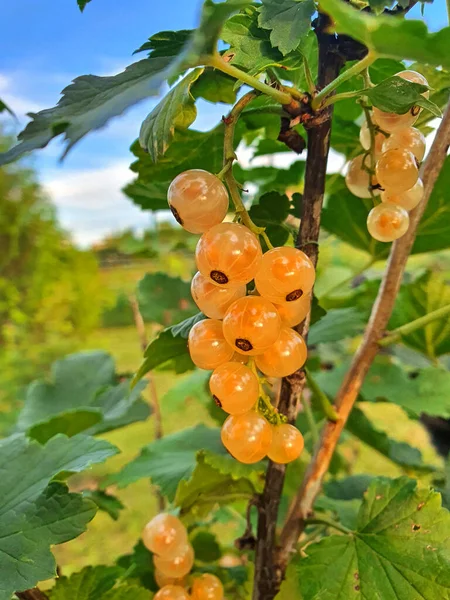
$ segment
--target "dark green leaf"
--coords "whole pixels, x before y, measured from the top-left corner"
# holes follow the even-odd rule
[[[375,16],[354,8],[342,0],[325,0],[321,5],[321,9],[332,17],[334,28],[337,32],[346,34],[373,50],[380,56],[405,60],[416,60],[436,66],[450,67],[450,28],[444,28],[436,33],[430,33],[424,22],[386,16]]]
[[[347,430],[363,442],[397,464],[404,467],[421,470],[434,470],[423,463],[421,452],[417,449],[404,442],[399,442],[389,437],[386,433],[375,428],[363,411],[356,407],[352,411],[346,425]]]
[[[174,136],[175,129],[187,129],[194,121],[197,115],[194,98],[191,93],[191,87],[202,73],[202,69],[194,69],[172,88],[151,112],[141,125],[139,140],[141,147],[148,152],[152,160],[156,163],[166,152]]]
[[[354,475],[341,479],[330,480],[324,484],[324,490],[326,495],[330,498],[338,500],[343,500],[362,499],[364,494],[368,488],[374,477],[370,475],[361,474],[359,475]]]
[[[2,113],[4,111],[8,112],[12,117],[16,117],[14,113],[10,107],[4,102],[0,99],[0,113]]]
[[[447,104],[450,93],[450,73],[443,69],[436,69],[431,66],[418,63],[414,63],[408,67],[422,74],[427,80],[430,87],[430,100],[436,104],[442,111]],[[424,129],[426,125],[434,116],[428,111],[422,111],[415,125],[415,126],[422,130],[424,134],[426,133]]]
[[[117,383],[114,361],[110,355],[101,351],[90,351],[71,355],[53,363],[50,381],[35,381],[28,387],[24,406],[18,418],[17,427],[19,431],[28,431],[29,435],[41,442],[45,442],[58,432],[71,436],[84,431],[94,434],[117,428],[134,421],[145,419],[149,414],[149,408],[142,401],[139,395],[145,385],[140,385],[130,392],[128,380]]]
[[[378,84],[386,79],[395,75],[399,72],[405,69],[405,67],[403,63],[397,60],[380,58],[375,61],[369,68],[369,72],[371,80],[374,84]]]
[[[90,566],[68,577],[63,576],[58,578],[55,585],[50,592],[50,600],[90,600],[97,600],[114,587],[115,583],[122,573],[122,569],[117,567],[103,566],[90,567]]]
[[[189,398],[194,398],[206,405],[210,403],[214,406],[209,390],[208,383],[211,372],[197,369],[194,372],[184,377],[179,381],[165,393],[161,400],[161,405],[170,407],[170,410],[177,410]]]
[[[159,586],[156,583],[154,576],[154,566],[152,558],[152,553],[146,548],[140,539],[135,546],[131,554],[120,556],[116,564],[130,574],[130,578],[138,581],[140,585],[151,591],[157,591]]]
[[[442,114],[439,108],[421,95],[428,90],[427,86],[405,80],[397,76],[392,76],[372,88],[366,89],[361,92],[368,96],[374,106],[383,111],[392,113],[403,114],[407,112],[415,105],[423,106],[435,115],[441,118]]]
[[[227,53],[232,55],[232,64],[242,68],[255,76],[270,67],[282,67],[289,70],[302,68],[302,59],[300,53],[291,53],[284,57],[281,52],[271,45],[269,33],[258,27],[258,13],[255,6],[245,12],[237,15],[227,21],[222,32],[222,39],[231,46]]]
[[[192,93],[195,98],[202,98],[213,103],[224,103],[233,104],[236,100],[236,80],[229,76],[213,68],[206,68],[192,87]]]
[[[61,435],[56,436],[43,446],[19,434],[0,441],[0,463],[1,467],[0,490],[0,571],[2,575],[0,582],[0,600],[9,600],[14,591],[32,588],[41,580],[52,578],[56,576],[56,563],[50,551],[50,546],[63,543],[80,535],[85,530],[87,523],[95,516],[96,508],[94,504],[80,495],[69,493],[66,485],[58,482],[51,482],[54,477],[63,472],[67,474],[79,472],[96,463],[103,462],[118,451],[108,442],[81,435],[69,439]]]
[[[417,481],[403,477],[395,480],[377,479],[370,485],[359,512],[357,527],[352,535],[333,535],[306,547],[307,557],[300,562],[298,575],[303,600],[328,600],[358,598],[393,600],[407,600],[423,598],[431,600],[448,600],[450,596],[450,575],[448,551],[448,539],[450,535],[450,514],[442,508],[439,494],[427,488],[417,489]]]
[[[317,322],[312,325],[308,337],[308,342],[314,345],[319,343],[334,342],[342,340],[357,335],[363,330],[365,322],[360,312],[354,308],[344,308],[342,309],[331,309]]]
[[[166,324],[166,325],[184,317],[198,311],[192,299],[190,291],[190,284],[177,277],[171,277],[163,273],[157,273],[147,274],[139,281],[137,289],[137,295],[140,311],[145,321]]]
[[[334,519],[336,519],[344,526],[351,529],[355,528],[357,523],[357,518],[358,512],[361,506],[361,499],[353,499],[349,500],[333,499],[326,496],[319,496],[314,506],[315,511],[322,511],[331,512]]]
[[[198,531],[191,540],[191,543],[194,549],[196,560],[208,563],[217,561],[221,558],[222,554],[219,543],[218,543],[215,535],[207,531]]]
[[[91,0],[77,0],[78,7],[79,7],[81,12],[85,11],[84,10],[84,9],[89,2],[91,2]]]
[[[378,15],[382,13],[385,7],[389,8],[393,5],[395,0],[369,0],[369,5],[373,12]]]
[[[350,158],[361,152],[361,147],[359,141],[359,134],[360,128],[352,121],[344,120],[337,115],[334,115],[331,136],[331,145],[334,150],[343,154],[347,157]]]
[[[160,182],[156,181],[152,182],[144,182],[139,179],[135,179],[132,183],[128,184],[123,188],[123,192],[136,204],[146,210],[154,210],[152,211],[165,210],[168,208],[167,197],[167,193],[170,182],[164,181]]]
[[[0,164],[6,164],[33,150],[45,147],[55,137],[63,133],[66,142],[63,158],[73,146],[88,133],[103,126],[112,118],[119,115],[127,108],[148,97],[157,95],[163,82],[171,72],[171,57],[159,57],[145,59],[131,65],[123,72],[113,76],[103,77],[88,75],[79,77],[62,92],[63,96],[56,107],[31,114],[33,119],[19,135],[19,144],[0,155]]]
[[[250,216],[256,225],[266,228],[266,232],[271,242],[275,246],[281,246],[285,244],[289,236],[289,231],[283,224],[290,212],[290,201],[286,195],[275,192],[268,192],[260,197],[257,204],[253,204],[249,212]]]
[[[114,521],[118,520],[120,513],[125,507],[120,500],[116,497],[103,491],[99,490],[83,490],[83,496],[93,501],[97,505],[98,509],[103,511],[107,513]]]
[[[119,472],[108,477],[105,485],[114,484],[123,487],[143,478],[151,478],[153,484],[159,487],[162,494],[168,497],[171,502],[174,498],[180,480],[187,480],[191,477],[196,465],[196,454],[201,448],[218,454],[226,452],[220,440],[220,430],[208,428],[201,424],[195,427],[184,430],[155,441],[143,448],[140,455],[129,463]]]
[[[178,55],[182,50],[187,41],[192,34],[193,30],[180,30],[176,31],[163,31],[153,35],[137,50],[133,53],[135,54],[140,52],[149,51],[151,56],[155,58],[163,56],[163,57],[174,56]]]
[[[259,24],[262,28],[271,30],[270,39],[272,46],[278,47],[282,54],[285,55],[297,48],[301,39],[308,33],[311,27],[311,18],[316,9],[313,0],[262,0],[262,5],[260,9]]]
[[[296,51],[302,55],[302,63],[304,58],[309,66],[314,83],[317,79],[318,63],[318,46],[317,37],[314,31],[310,31],[306,36],[303,36]],[[281,79],[286,79],[292,82],[296,88],[302,91],[309,91],[308,83],[306,79],[304,66],[301,66],[300,68],[293,70],[286,71],[286,69],[276,68],[276,72]]]
[[[255,151],[253,155],[253,158],[260,156],[264,156],[272,154],[279,153],[291,152],[291,150],[283,143],[276,140],[268,139],[265,138],[258,140]]]
[[[419,415],[425,413],[431,416],[435,416],[450,419],[450,373],[441,368],[430,368],[419,370],[416,377],[412,380],[411,393],[397,397],[396,402],[405,408]]]

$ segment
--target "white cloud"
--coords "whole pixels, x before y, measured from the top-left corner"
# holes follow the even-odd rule
[[[10,76],[0,73],[0,98],[12,109],[19,119],[25,117],[26,113],[31,112],[37,112],[43,108],[45,108],[29,98],[18,93],[15,88],[13,80]]]

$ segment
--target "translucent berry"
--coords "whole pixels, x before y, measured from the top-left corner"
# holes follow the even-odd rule
[[[424,135],[417,129],[413,127],[406,127],[394,132],[390,137],[386,138],[383,144],[383,153],[391,149],[399,149],[403,148],[413,153],[417,161],[421,162],[425,154],[426,144]]]
[[[244,284],[234,288],[226,288],[218,286],[212,283],[198,271],[192,280],[191,287],[191,293],[194,300],[199,309],[207,316],[213,319],[223,319],[226,311],[231,304],[236,300],[246,295],[246,287]]]
[[[142,539],[145,546],[152,552],[161,556],[172,556],[182,547],[187,543],[187,533],[185,527],[177,517],[165,513],[161,513],[152,519],[145,527],[142,534]]]
[[[292,374],[303,366],[307,357],[307,348],[302,336],[294,330],[287,327],[283,327],[277,341],[267,350],[262,354],[254,358],[258,369],[268,376],[273,377],[284,377]]]
[[[364,167],[369,168],[370,166],[370,157],[368,156],[364,159],[364,154],[359,155],[349,162],[348,169],[345,179],[347,187],[351,193],[360,198],[367,198],[371,197],[370,186],[374,195],[378,195],[380,193],[377,187],[378,183],[374,175],[370,181],[370,175]]]
[[[427,79],[421,74],[416,71],[412,70],[404,70],[397,73],[397,76],[409,81],[423,85],[427,86],[429,85]],[[423,96],[428,99],[430,94],[429,89],[421,94]]]
[[[247,367],[237,362],[229,362],[218,367],[213,373],[210,379],[209,386],[215,402],[221,408],[226,412],[230,414],[242,414],[249,411],[257,401],[259,396],[259,383],[255,374]]]
[[[166,585],[158,591],[154,597],[154,600],[190,600],[189,595],[183,587],[179,586],[170,585]]]
[[[302,322],[306,317],[309,311],[311,302],[311,294],[305,294],[298,299],[292,302],[285,302],[281,304],[274,304],[281,318],[282,324],[289,327],[292,327]]]
[[[192,233],[203,233],[215,225],[221,223],[227,214],[229,203],[228,193],[223,183],[214,175],[206,171],[198,169],[192,169],[182,173],[175,178],[170,185],[168,192],[168,200],[169,206],[175,218],[182,227]]]
[[[408,211],[412,210],[419,204],[423,197],[424,190],[422,180],[419,178],[414,186],[410,189],[400,193],[391,193],[386,191],[381,194],[382,203],[383,202],[394,204],[403,208]]]
[[[162,557],[154,554],[153,557],[155,568],[163,574],[169,577],[177,578],[181,578],[188,574],[192,568],[194,561],[194,552],[192,546],[188,543],[179,549],[177,554],[168,558]]]
[[[376,172],[377,178],[384,191],[391,193],[396,193],[405,191],[413,187],[416,183],[418,179],[418,170],[415,158],[411,151],[400,148],[387,150],[378,160],[376,166]]]
[[[293,247],[279,247],[268,251],[263,256],[260,267],[255,277],[255,282],[258,292],[265,298],[275,303],[292,302],[297,300],[311,291],[315,280],[315,270],[313,264],[305,253]]]
[[[281,319],[274,305],[265,298],[257,296],[247,296],[234,302],[228,310],[223,321],[223,332],[228,344],[240,353],[252,356],[261,353],[275,342],[279,335],[281,327]]]
[[[242,225],[235,223],[223,223],[213,227],[200,238],[196,250],[196,260],[197,266],[202,275],[217,285],[225,287],[237,287],[247,283],[253,279],[261,260],[262,252],[259,240],[249,229]]]
[[[155,569],[154,574],[155,580],[159,588],[162,588],[169,585],[176,586],[184,587],[184,578],[177,578],[169,577],[165,575],[161,572]]]
[[[291,462],[299,457],[304,447],[304,440],[302,435],[298,429],[294,426],[286,423],[273,427],[273,436],[271,445],[267,456],[274,462],[284,464]]]
[[[243,354],[236,352],[235,352],[230,360],[230,362],[236,362],[244,365],[248,363],[249,357]]]
[[[258,413],[252,411],[241,415],[230,415],[223,424],[221,432],[221,439],[226,449],[239,461],[246,464],[257,463],[266,456],[271,444],[272,438],[272,427],[265,418]]]
[[[195,324],[189,332],[188,342],[188,346],[191,358],[195,365],[202,369],[214,369],[220,365],[231,360],[235,350],[225,341],[223,330],[222,322],[218,320],[206,319]]]
[[[370,131],[365,121],[361,127],[359,137],[361,145],[365,150],[369,150],[371,146],[371,140]],[[380,132],[375,134],[375,157],[378,158],[382,151],[382,147],[385,140],[386,140],[386,136]]]
[[[211,574],[204,574],[194,580],[192,587],[192,600],[223,600],[224,596],[224,590],[221,581],[215,576]]]
[[[403,208],[394,204],[382,203],[371,210],[368,216],[367,223],[368,230],[371,236],[377,240],[383,242],[391,242],[403,236],[409,228],[409,219],[408,212]]]

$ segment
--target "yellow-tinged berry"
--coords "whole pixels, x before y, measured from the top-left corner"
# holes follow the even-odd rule
[[[223,321],[223,332],[228,344],[240,353],[251,356],[262,353],[276,341],[279,335],[281,327],[281,319],[274,305],[265,298],[258,296],[247,296],[234,302],[228,310]]]
[[[419,178],[414,186],[410,189],[400,193],[390,193],[386,191],[381,194],[381,202],[394,204],[403,208],[408,211],[414,209],[422,200],[424,192],[423,183],[421,179]]]
[[[403,236],[409,228],[409,219],[408,212],[403,208],[394,204],[382,203],[371,210],[367,219],[367,224],[368,230],[372,237],[381,242],[391,242]]]
[[[300,250],[292,247],[279,247],[268,251],[263,255],[259,270],[256,274],[255,283],[258,291],[261,296],[275,303],[294,302],[311,291],[315,280],[315,269],[309,257]]]
[[[169,577],[177,578],[181,578],[187,575],[192,568],[194,561],[194,552],[192,546],[188,543],[187,543],[179,549],[177,554],[172,556],[169,558],[164,557],[154,554],[153,557],[155,568],[163,574]]]
[[[197,234],[205,232],[213,226],[221,223],[227,214],[229,203],[228,193],[224,185],[218,177],[206,171],[199,169],[193,169],[184,172],[177,176],[170,185],[168,192],[168,200],[169,206],[175,218],[182,227],[188,231]]]
[[[254,373],[246,366],[237,362],[229,362],[218,367],[211,376],[209,384],[215,403],[226,412],[230,414],[242,414],[249,411],[257,401],[259,397],[259,384],[258,379]]]
[[[199,577],[195,578],[192,587],[192,600],[223,600],[224,596],[224,589],[220,580],[215,576],[211,574],[204,574]]]
[[[384,141],[382,151],[385,152],[392,149],[400,149],[402,148],[408,150],[413,153],[417,161],[421,162],[425,154],[426,147],[425,136],[417,129],[413,127],[406,127],[395,132]]]
[[[311,299],[311,294],[302,295],[299,299],[292,302],[286,302],[279,304],[274,304],[281,318],[282,324],[289,327],[292,327],[302,322],[306,317],[310,309]]]
[[[154,517],[145,527],[142,534],[142,539],[145,546],[152,552],[161,556],[169,557],[176,554],[180,548],[184,546],[187,542],[187,534],[186,529],[182,523],[177,517],[165,513],[161,513]]]
[[[304,447],[304,440],[302,435],[298,429],[295,426],[285,423],[273,427],[273,434],[272,443],[268,452],[268,457],[274,462],[282,464],[287,464],[297,459],[300,455]]]
[[[166,585],[158,591],[154,597],[154,600],[190,600],[190,596],[184,588],[180,586],[170,585]]]
[[[206,319],[195,324],[189,332],[188,343],[189,352],[192,360],[196,366],[202,369],[214,369],[220,365],[231,360],[235,351],[227,342],[224,336],[222,322],[218,320],[210,319]]]
[[[377,178],[383,190],[392,193],[397,193],[405,191],[413,187],[418,179],[418,169],[414,155],[410,151],[400,148],[387,150],[378,160],[376,166],[376,172]]]
[[[191,288],[191,293],[194,300],[199,309],[207,316],[213,319],[223,319],[226,311],[231,304],[237,299],[246,295],[246,286],[243,284],[234,288],[226,288],[218,286],[205,277],[198,271],[192,279]]]
[[[162,588],[169,585],[184,587],[184,578],[179,578],[169,577],[165,575],[161,572],[155,569],[154,576],[155,580],[159,588]]]
[[[258,462],[266,456],[272,441],[272,427],[265,418],[256,412],[251,411],[242,415],[230,415],[223,424],[221,432],[221,438],[224,445],[231,455],[239,461],[246,464],[250,464]]]
[[[370,131],[365,121],[361,127],[359,137],[361,145],[365,150],[369,150],[371,147],[371,140]],[[375,159],[382,153],[382,148],[383,144],[386,139],[386,136],[380,132],[375,133]]]
[[[262,255],[262,251],[258,238],[245,226],[235,223],[222,223],[205,232],[198,242],[196,250],[196,259],[197,267],[203,276],[218,286],[227,287],[238,287],[251,281],[259,267]]]
[[[294,330],[287,327],[283,327],[277,341],[268,349],[262,354],[255,357],[255,361],[258,369],[268,376],[273,377],[284,377],[290,375],[302,367],[306,361],[307,355],[307,348],[304,340],[301,335]]]
[[[374,195],[378,195],[380,192],[377,187],[378,183],[377,178],[373,174],[371,179],[368,170],[366,169],[370,167],[370,157],[363,154],[359,155],[349,162],[348,168],[345,180],[347,187],[351,193],[360,198],[368,198]]]

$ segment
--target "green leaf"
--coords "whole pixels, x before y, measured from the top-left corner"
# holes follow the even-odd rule
[[[97,506],[99,510],[106,512],[114,521],[117,521],[120,515],[120,511],[124,509],[125,507],[121,501],[117,497],[100,490],[83,490],[83,496],[94,502]]]
[[[172,88],[144,120],[141,126],[139,140],[141,147],[148,152],[151,158],[156,163],[164,155],[173,139],[175,129],[187,129],[194,121],[197,115],[194,98],[191,93],[191,87],[202,73],[202,69],[194,69]]]
[[[317,80],[318,64],[318,44],[317,37],[314,31],[311,31],[301,38],[299,46],[296,48],[295,52],[301,53],[302,59],[306,60],[309,66],[314,82]],[[281,79],[286,79],[292,82],[297,89],[304,91],[309,91],[308,84],[306,79],[304,65],[295,70],[286,71],[286,69],[276,68],[276,72]],[[335,109],[341,103],[337,103]]]
[[[196,560],[207,563],[218,561],[221,557],[222,553],[218,542],[216,536],[208,531],[198,531],[190,541],[194,549]]]
[[[80,435],[70,438],[60,435],[56,436],[43,446],[20,435],[15,435],[0,441],[0,528],[1,532],[0,545],[0,600],[9,600],[14,591],[32,588],[41,580],[52,578],[56,575],[56,563],[50,551],[50,546],[65,542],[78,536],[84,531],[88,522],[94,517],[96,509],[94,504],[80,495],[69,493],[66,485],[51,480],[62,472],[68,474],[82,471],[94,464],[102,462],[117,452],[117,448],[107,442]]]
[[[450,67],[450,30],[447,26],[436,33],[430,33],[424,22],[381,15],[375,16],[354,8],[342,0],[325,0],[321,5],[321,9],[332,17],[333,27],[336,32],[345,34],[362,43],[370,50],[374,50],[380,56],[402,60],[416,60],[436,66]]]
[[[32,120],[18,136],[20,143],[0,155],[0,165],[14,161],[26,153],[39,148],[43,148],[55,137],[64,134],[65,148],[62,157],[66,156],[70,149],[89,132],[102,127],[112,118],[119,115],[127,108],[148,97],[157,95],[163,82],[171,72],[171,57],[152,57],[140,61],[129,66],[125,71],[114,76],[103,77],[88,75],[79,77],[62,91],[63,96],[56,107],[31,114]]]
[[[4,102],[0,99],[0,113],[4,112],[4,111],[8,112],[11,116],[15,118],[16,116],[15,114],[9,106]]]
[[[210,68],[205,68],[197,80],[192,87],[192,95],[196,98],[202,98],[213,103],[222,103],[235,104],[237,91],[236,88],[236,80],[216,69]]]
[[[382,13],[385,7],[389,8],[393,5],[395,0],[369,0],[369,5],[373,12],[378,15]]]
[[[365,321],[360,312],[355,308],[345,308],[341,309],[331,309],[317,322],[312,325],[308,337],[308,342],[314,345],[320,343],[333,342],[355,336],[363,331]]]
[[[162,494],[168,497],[170,501],[174,499],[178,484],[181,480],[190,478],[196,466],[196,454],[200,449],[209,450],[215,453],[222,454],[226,453],[220,439],[220,430],[207,428],[203,425],[197,425],[155,441],[143,448],[140,455],[129,463],[119,472],[107,478],[105,485],[115,484],[120,487],[124,487],[142,478],[151,478],[153,484],[159,487]]]
[[[416,377],[412,381],[411,390],[409,394],[400,396],[395,402],[419,416],[423,413],[433,416],[450,419],[450,373],[444,369],[431,367],[419,370]]]
[[[372,88],[364,89],[361,93],[368,96],[374,106],[383,111],[392,113],[403,114],[409,111],[413,106],[417,105],[425,107],[437,117],[441,117],[442,113],[438,106],[426,99],[421,94],[429,89],[427,86],[408,81],[396,76],[392,76]]]
[[[349,158],[353,157],[361,151],[361,147],[359,141],[359,134],[360,128],[352,121],[348,121],[341,118],[337,115],[334,115],[331,133],[331,145],[333,149]]]
[[[417,482],[403,477],[395,480],[377,479],[370,486],[359,513],[357,526],[352,535],[333,535],[307,547],[307,557],[301,561],[298,572],[300,589],[304,600],[328,600],[358,598],[393,600],[409,600],[423,598],[430,600],[448,600],[450,596],[450,576],[448,546],[450,531],[450,514],[442,508],[440,495],[430,489],[417,489]]]
[[[89,351],[70,355],[52,364],[51,377],[49,381],[36,380],[27,389],[24,406],[18,418],[17,427],[18,431],[28,431],[30,436],[41,442],[45,442],[58,432],[71,436],[84,431],[94,434],[107,431],[128,424],[137,420],[144,420],[149,414],[149,408],[140,397],[140,393],[145,385],[140,385],[130,392],[128,380],[118,383],[113,359],[108,353],[101,351]]]
[[[428,271],[411,283],[401,287],[396,302],[393,314],[389,323],[389,329],[395,329],[440,308],[450,305],[450,290],[447,279],[443,273]],[[424,354],[432,359],[450,352],[450,321],[447,316],[431,322],[425,326],[418,329],[409,334],[402,336],[400,342]]]
[[[177,31],[164,31],[157,33],[150,37],[148,41],[144,43],[141,47],[134,52],[134,54],[141,52],[148,51],[152,57],[161,57],[175,56],[181,53],[182,50],[189,38],[192,34],[194,30],[179,30]]]
[[[389,437],[386,433],[375,428],[371,421],[367,417],[363,411],[356,407],[354,407],[350,415],[346,425],[346,429],[363,442],[389,459],[400,466],[425,471],[431,471],[434,469],[424,464],[421,452],[417,449],[404,442],[399,442]]]
[[[124,571],[118,567],[95,566],[97,567],[85,567],[82,571],[75,573],[69,577],[59,577],[55,585],[50,592],[49,600],[93,600],[149,600],[149,594],[147,589],[125,582],[114,587],[119,580]]]
[[[313,0],[262,0],[262,5],[260,9],[259,25],[265,29],[271,30],[270,39],[272,46],[278,47],[282,54],[285,55],[297,48],[298,44],[302,37],[308,33],[311,27],[311,18],[316,9]]]
[[[121,556],[117,561],[117,565],[126,571],[130,573],[130,578],[138,581],[140,585],[149,590],[154,591],[158,590],[158,586],[154,578],[154,566],[152,558],[152,553],[146,548],[140,539],[136,545],[135,545],[131,554]]]
[[[450,73],[443,69],[436,69],[431,66],[418,63],[413,63],[408,67],[412,70],[418,71],[420,73],[426,78],[430,87],[430,100],[436,104],[442,111],[447,104],[450,93]],[[414,126],[419,128],[425,133],[424,129],[426,125],[433,117],[433,115],[427,111],[422,111]]]
[[[163,366],[170,362],[171,369],[178,373],[184,372],[194,368],[194,365],[190,359],[186,341],[188,337],[190,329],[198,322],[206,318],[201,312],[177,324],[163,330],[147,347],[144,353],[144,359],[132,381],[133,387],[149,372],[157,367]]]
[[[256,7],[250,7],[243,13],[236,15],[227,21],[223,29],[221,37],[230,47],[227,54],[232,56],[231,63],[247,71],[254,76],[271,67],[281,67],[285,70],[298,69],[302,66],[302,58],[300,53],[291,53],[284,57],[282,53],[271,45],[269,33],[258,27],[258,13]],[[298,46],[300,40],[296,40]]]
[[[262,491],[262,481],[258,479],[257,470],[261,466],[240,465],[230,455],[225,455],[222,447],[222,455],[218,456],[210,452],[201,451],[197,454],[195,467],[192,471],[190,478],[181,480],[176,491],[175,503],[180,509],[182,515],[193,520],[200,520],[209,514],[215,505],[223,505],[237,501],[250,499],[258,491]]]
[[[208,387],[208,383],[211,372],[197,369],[193,373],[186,376],[177,381],[174,386],[168,390],[161,399],[161,405],[170,407],[172,411],[179,409],[188,398],[195,398],[205,404],[212,402],[212,398]]]
[[[333,518],[338,520],[345,527],[352,529],[356,527],[358,512],[361,506],[361,499],[353,499],[349,500],[333,499],[326,496],[319,496],[314,506],[315,511],[319,510],[332,513]]]
[[[275,191],[263,194],[259,199],[258,203],[251,206],[249,213],[251,218],[257,226],[266,227],[266,232],[271,242],[275,246],[281,246],[285,244],[289,236],[289,231],[283,224],[290,212],[291,203],[288,197],[284,194]]]
[[[89,2],[91,2],[91,0],[77,0],[77,3],[80,10],[82,13],[84,10],[84,9]]]
[[[374,476],[363,474],[354,475],[340,479],[330,480],[324,484],[324,491],[329,498],[339,500],[345,500],[362,499],[364,494],[373,480]]]
[[[189,169],[198,168],[206,170],[212,173],[217,173],[221,170],[223,161],[223,123],[209,131],[203,132],[192,130],[176,130],[171,145],[161,160],[156,165],[151,159],[148,154],[143,151],[138,142],[134,143],[131,150],[139,159],[131,165],[131,169],[139,175],[138,179],[123,190],[133,201],[144,209],[157,210],[167,208],[167,193],[170,183],[178,174]],[[239,141],[238,134],[235,142]]]
[[[140,311],[145,321],[166,324],[166,325],[184,317],[198,311],[192,299],[190,291],[190,284],[177,277],[171,277],[164,273],[159,272],[155,273],[147,274],[138,282],[137,295]]]

